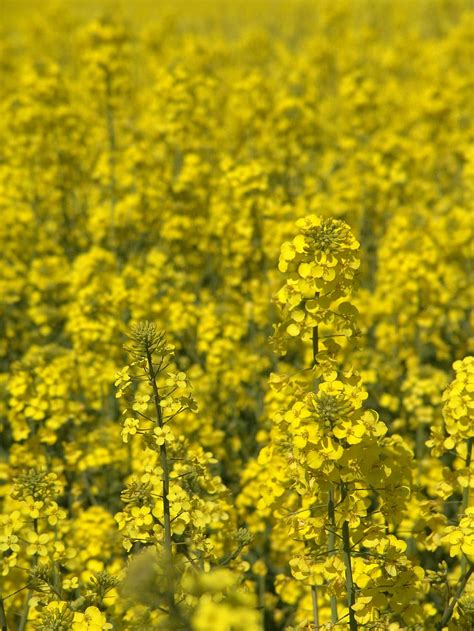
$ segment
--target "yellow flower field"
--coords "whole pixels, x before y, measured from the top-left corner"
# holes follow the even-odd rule
[[[0,625],[2,631],[317,631],[470,631],[474,626],[474,350],[473,325],[474,161],[474,6],[467,0],[102,0],[1,0],[0,227]]]

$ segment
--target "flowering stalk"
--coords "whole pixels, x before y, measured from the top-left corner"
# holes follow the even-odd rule
[[[313,622],[316,630],[319,630],[319,615],[318,594],[316,585],[312,585],[311,588],[312,603],[313,613]],[[319,333],[317,325],[316,327],[313,327],[312,343],[313,357],[313,369],[317,364],[318,360],[317,357],[319,350]],[[317,390],[318,382],[315,378],[315,391]],[[331,596],[331,611],[333,604],[333,599],[335,600],[333,596]]]
[[[333,556],[336,552],[335,548],[336,526],[334,500],[334,491],[333,484],[330,480],[329,484],[328,497],[328,520],[329,526],[328,531],[327,552],[328,556]],[[313,369],[317,366],[318,362],[319,342],[319,329],[317,325],[313,330],[312,342],[313,352]],[[331,620],[332,624],[336,624],[338,619],[337,604],[337,600],[334,594],[330,595]],[[313,585],[313,601],[317,609],[317,602],[316,587]],[[315,379],[315,392],[317,392],[318,379]],[[314,616],[316,628],[318,628],[319,622],[316,626],[316,616]]]
[[[156,443],[155,448],[158,448],[160,459],[162,482],[162,491],[161,495],[163,519],[163,540],[164,562],[166,569],[166,598],[169,614],[175,617],[176,613],[174,564],[171,525],[171,515],[169,494],[170,487],[169,461],[167,452],[165,422],[163,415],[161,398],[157,381],[157,377],[168,364],[169,353],[173,348],[166,344],[163,333],[158,332],[153,324],[146,322],[138,325],[132,329],[130,336],[133,345],[129,350],[131,354],[142,367],[152,392],[153,404],[156,425],[158,429],[155,434],[161,438]],[[134,404],[134,408],[144,419],[149,420],[143,410],[150,398],[146,396]],[[159,363],[155,366],[153,358],[154,353],[159,356]]]
[[[437,628],[441,629],[445,627],[454,614],[457,603],[462,599],[464,591],[473,572],[474,547],[473,543],[474,523],[474,508],[469,506],[470,491],[472,476],[472,456],[474,436],[474,364],[474,357],[470,356],[454,362],[455,378],[443,392],[443,414],[444,428],[433,427],[431,437],[427,444],[432,450],[433,456],[441,457],[448,452],[455,455],[452,474],[449,484],[444,484],[439,490],[440,497],[445,500],[462,489],[462,496],[459,506],[457,523],[446,525],[440,540],[442,545],[447,546],[451,557],[459,557],[460,579],[455,594],[450,598],[448,578],[445,576],[446,592],[446,604]]]
[[[213,569],[239,567],[242,552],[252,539],[246,529],[238,529],[225,512],[229,510],[228,491],[219,476],[212,474],[208,467],[216,462],[211,453],[190,445],[177,418],[182,414],[195,412],[197,408],[185,373],[177,370],[173,345],[167,343],[164,335],[152,323],[144,322],[132,328],[130,335],[131,345],[127,349],[134,360],[117,373],[118,398],[122,398],[134,381],[139,385],[127,398],[121,438],[127,443],[130,437],[136,436],[142,460],[130,477],[122,496],[126,508],[115,516],[124,537],[123,545],[129,552],[136,544],[137,554],[124,581],[124,589],[127,596],[138,603],[152,597],[155,609],[180,628],[187,629],[190,607],[199,605],[191,593],[196,582]],[[136,588],[137,582],[142,581],[149,577],[149,592]],[[227,522],[228,528],[224,523],[215,528],[219,520]],[[230,541],[236,547],[232,550],[228,548]],[[187,608],[179,606],[186,599]]]
[[[170,613],[175,611],[173,558],[171,528],[171,520],[169,496],[169,470],[166,443],[160,444],[160,459],[163,477],[162,481],[163,487],[162,494],[163,510],[165,563],[168,569],[168,594],[167,592],[168,604]],[[148,378],[153,391],[153,396],[156,418],[159,428],[162,430],[164,425],[159,393],[156,381],[156,375],[151,352],[150,338],[144,337],[144,343],[146,354]]]
[[[358,244],[347,225],[342,221],[309,216],[297,222],[298,234],[281,248],[279,268],[288,277],[276,297],[282,319],[275,332],[276,346],[285,353],[289,337],[312,343],[313,365],[311,372],[302,370],[293,378],[272,376],[272,387],[287,404],[276,414],[271,444],[262,450],[258,461],[264,465],[273,460],[270,470],[281,467],[286,460],[289,481],[271,480],[263,486],[260,506],[276,505],[279,516],[287,512],[293,516],[281,527],[288,528],[294,542],[290,567],[293,578],[311,587],[314,623],[318,618],[314,607],[316,591],[313,586],[328,583],[332,594],[346,593],[350,631],[370,622],[391,619],[386,606],[393,602],[393,618],[399,615],[400,582],[419,589],[424,572],[403,555],[406,545],[390,532],[394,507],[405,506],[406,496],[402,481],[409,486],[408,450],[399,438],[385,437],[387,430],[375,411],[363,408],[363,402],[368,396],[361,384],[361,377],[351,369],[341,370],[342,345],[336,339],[343,338],[346,351],[357,332],[356,320],[357,310],[349,301],[359,263]],[[332,625],[339,623],[335,599],[330,599]],[[405,606],[408,611],[413,597],[408,596]],[[337,540],[342,540],[342,548],[338,550]],[[341,489],[336,499],[335,488]],[[384,560],[375,564],[373,559]]]
[[[350,336],[357,332],[353,318],[356,311],[349,303],[340,301],[350,292],[353,277],[359,265],[357,253],[358,244],[346,224],[337,220],[325,220],[311,215],[297,222],[300,232],[292,241],[282,245],[279,268],[283,273],[292,270],[287,282],[276,297],[282,309],[283,321],[276,330],[276,337],[287,335],[291,337],[301,336],[306,341],[311,334],[312,346],[312,366],[315,377],[313,391],[315,404],[319,396],[325,400],[326,392],[320,392],[319,383],[322,377],[324,383],[328,371],[332,372],[337,360],[337,354],[340,348],[332,336],[326,336],[320,359],[320,327],[329,325],[343,336]],[[343,552],[342,558],[346,567],[346,583],[351,631],[358,625],[352,607],[355,603],[355,588],[352,577],[349,525],[346,519],[342,527]],[[336,520],[333,481],[329,475],[325,482],[328,488],[327,513],[327,555],[330,559],[336,556]],[[319,625],[316,587],[312,584],[313,621],[317,629]],[[330,594],[331,624],[336,624],[338,620],[336,596]],[[325,413],[325,426],[330,429],[335,421],[333,403]],[[337,450],[337,456],[328,458],[337,459],[342,456],[342,449],[333,438],[328,436],[328,447]],[[314,451],[314,465],[310,464],[309,472],[317,468],[317,459]],[[343,495],[347,493],[347,487],[342,483]]]
[[[33,593],[32,589],[28,588],[19,624],[18,631],[23,631],[26,629],[30,607],[30,603]],[[38,536],[38,519],[34,517],[33,522],[33,530],[36,536]],[[32,559],[31,565],[33,569],[37,566],[38,560],[37,554],[35,553]]]

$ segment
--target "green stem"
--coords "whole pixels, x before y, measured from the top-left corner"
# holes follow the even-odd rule
[[[319,629],[319,615],[318,602],[317,587],[313,585],[312,587],[311,585],[312,604],[313,612],[313,621],[315,628],[316,631],[320,630]]]
[[[110,244],[112,248],[116,248],[116,233],[115,218],[116,196],[116,156],[116,137],[113,110],[111,103],[112,94],[111,77],[109,72],[107,71],[105,79],[106,93],[106,113],[107,131],[109,143],[109,187],[110,209]]]
[[[342,529],[343,551],[343,559],[345,567],[347,597],[348,601],[349,619],[349,627],[350,631],[357,631],[358,627],[354,612],[352,608],[356,601],[355,592],[355,587],[352,574],[351,553],[351,549],[349,527],[347,520],[343,522]],[[347,487],[343,484],[341,497],[343,501],[347,496]]]
[[[464,514],[468,506],[470,486],[470,472],[469,470],[471,465],[472,459],[472,455],[473,439],[472,437],[467,440],[467,452],[466,456],[465,465],[468,471],[468,482],[466,486],[463,491],[463,495],[461,509],[461,513]]]
[[[328,511],[328,519],[330,526],[328,537],[327,548],[328,556],[333,556],[335,553],[335,534],[336,528],[335,519],[334,496],[334,490],[331,481],[329,484]],[[317,326],[313,328],[312,342],[313,360],[313,367],[317,365],[318,361],[317,357],[319,350],[319,330]],[[331,619],[332,624],[336,624],[338,620],[337,601],[336,596],[332,595],[330,597]],[[315,386],[315,392],[317,390],[318,385],[316,381]]]
[[[258,575],[258,599],[259,607],[261,614],[261,621],[262,629],[265,629],[265,576]]]
[[[468,506],[469,501],[470,487],[470,468],[472,460],[472,455],[473,439],[471,436],[467,441],[467,450],[465,462],[466,469],[468,470],[468,477],[467,484],[463,490],[463,494],[460,514],[464,515]],[[464,555],[461,560],[461,570],[464,575],[467,571],[467,560]]]
[[[4,606],[3,598],[4,597],[0,596],[0,617],[1,631],[8,631],[8,627],[5,609]]]
[[[454,609],[464,590],[470,577],[474,571],[474,564],[468,568],[459,584],[454,596],[448,606],[446,607],[441,620],[437,627],[438,631],[442,631],[442,629],[446,627],[452,616],[454,611]]]
[[[160,446],[160,461],[163,474],[162,485],[163,518],[164,522],[164,546],[166,567],[168,583],[167,597],[169,610],[170,615],[176,613],[176,606],[174,594],[174,579],[171,530],[171,522],[169,496],[169,469],[167,455],[166,444],[165,443]],[[152,358],[150,351],[147,349],[146,353],[148,369],[148,376],[153,392],[153,396],[157,421],[160,428],[163,428],[163,418],[158,389]]]
[[[318,326],[317,326],[313,328],[312,342],[313,360],[313,367],[317,365],[318,361],[317,357],[319,350],[319,333]]]
[[[416,457],[419,462],[423,458],[425,449],[425,427],[423,423],[419,423],[416,430]]]
[[[26,627],[29,611],[29,606],[30,600],[32,596],[32,590],[28,590],[23,608],[19,625],[18,631],[23,631]],[[39,532],[38,527],[38,520],[36,517],[33,521],[33,527],[36,534]],[[37,565],[38,561],[37,553],[33,556],[32,565],[34,569]]]
[[[335,542],[336,526],[335,517],[334,494],[334,489],[331,482],[329,488],[328,511],[328,518],[330,526],[327,545],[328,556],[333,556],[335,553]],[[330,598],[331,618],[332,624],[336,624],[338,620],[337,600],[335,596],[331,594]]]
[[[416,429],[416,458],[418,466],[418,477],[420,474],[421,466],[425,451],[425,424],[419,423]]]
[[[18,631],[24,631],[26,627],[27,620],[29,611],[29,602],[31,598],[32,594],[32,590],[28,590],[23,608],[18,628]]]

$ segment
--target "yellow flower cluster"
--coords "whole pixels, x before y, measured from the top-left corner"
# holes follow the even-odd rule
[[[277,294],[277,301],[283,312],[283,327],[288,335],[295,337],[300,336],[305,341],[310,339],[313,329],[323,324],[329,325],[338,332],[350,335],[355,333],[354,316],[358,312],[352,304],[337,300],[346,297],[352,285],[355,273],[361,264],[357,253],[359,245],[347,225],[340,220],[313,216],[309,216],[296,221],[300,232],[289,242],[285,242],[281,248],[279,266],[280,272],[288,272],[285,285]]]
[[[443,413],[446,431],[449,435],[444,444],[447,449],[453,449],[459,442],[474,439],[474,357],[467,357],[461,361],[456,361],[453,365],[456,375],[454,380],[445,391],[443,395],[444,406]]]
[[[473,9],[467,0],[333,0],[133,1],[110,5],[108,0],[2,0],[0,119],[0,627],[21,630],[101,629],[162,631],[346,629],[464,631],[474,625],[473,491],[474,479],[472,266],[474,171],[472,108]]]
[[[312,338],[313,368],[303,377],[282,381],[274,377],[271,385],[284,395],[284,408],[275,414],[270,445],[263,448],[258,461],[267,473],[266,482],[261,487],[262,498],[256,507],[271,508],[278,527],[285,533],[286,549],[290,540],[289,564],[293,578],[311,588],[314,626],[318,624],[320,601],[318,590],[323,589],[330,602],[332,624],[337,625],[339,618],[337,596],[345,591],[350,630],[381,619],[387,622],[401,617],[411,624],[421,623],[428,611],[413,598],[421,590],[425,572],[405,555],[407,543],[396,536],[400,516],[406,510],[411,484],[409,450],[400,437],[385,438],[388,429],[374,410],[363,408],[368,395],[362,387],[360,377],[352,370],[334,370],[334,362],[337,358],[319,350],[319,321],[311,326]],[[307,298],[329,310],[340,297],[339,291],[322,293],[321,286],[314,286],[308,291]],[[302,248],[307,259],[320,260],[320,251],[327,247],[324,239],[315,238]],[[342,233],[351,250],[358,247],[347,224],[338,220],[336,234]],[[350,265],[343,282],[343,296],[350,300],[354,274]],[[286,474],[283,484],[270,475],[281,463],[285,462]],[[297,222],[297,227],[320,225],[313,217]],[[282,257],[288,257],[288,243],[282,245]],[[328,330],[340,331],[336,318]],[[298,236],[292,242],[298,250]],[[342,247],[335,239],[335,251]],[[287,265],[280,265],[284,272],[289,272]]]

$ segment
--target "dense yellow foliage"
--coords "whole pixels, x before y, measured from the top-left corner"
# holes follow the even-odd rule
[[[474,343],[472,338],[474,191],[473,104],[474,12],[469,0],[263,0],[154,2],[142,0],[61,0],[47,4],[23,0],[3,0],[1,33],[0,180],[0,625],[3,630],[278,631],[348,629],[469,631],[474,626]]]

